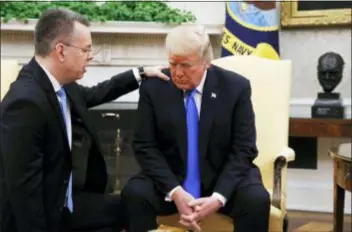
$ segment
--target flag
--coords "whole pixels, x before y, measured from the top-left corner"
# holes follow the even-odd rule
[[[232,55],[258,55],[273,59],[279,59],[279,29],[280,21],[279,8],[275,1],[268,2],[256,1],[238,1],[234,2],[226,2],[226,14],[224,32],[222,39],[222,48],[221,55],[222,57]]]

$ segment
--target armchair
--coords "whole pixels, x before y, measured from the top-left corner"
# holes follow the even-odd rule
[[[0,91],[1,89],[0,96],[0,103],[9,89],[12,82],[14,82],[17,77],[20,67],[17,61],[15,60],[1,60],[1,79],[0,87],[1,85]]]
[[[278,232],[287,231],[288,221],[286,211],[286,185],[287,163],[295,159],[295,154],[293,150],[288,147],[289,111],[289,104],[291,88],[291,62],[284,60],[271,60],[253,56],[229,56],[213,60],[213,64],[238,73],[244,76],[250,80],[252,88],[252,100],[256,119],[257,139],[257,143],[259,154],[255,162],[260,168],[265,187],[271,195],[271,207],[269,227],[269,232]],[[224,215],[214,214],[202,223],[202,230],[211,232],[222,231],[233,231],[232,220]],[[173,215],[158,217],[159,230],[168,229],[168,231],[187,231],[178,224],[179,216],[177,214]]]

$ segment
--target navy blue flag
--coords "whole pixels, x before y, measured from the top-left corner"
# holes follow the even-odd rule
[[[272,58],[279,58],[279,30],[280,20],[279,9],[275,1],[266,2],[258,1],[238,1],[234,2],[226,2],[226,15],[224,33],[222,40],[222,56],[237,55],[250,55],[260,48],[260,53],[265,53],[264,56]]]

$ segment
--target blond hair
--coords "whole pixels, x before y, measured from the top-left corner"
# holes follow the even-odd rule
[[[174,28],[168,33],[165,43],[166,49],[169,53],[176,55],[189,55],[194,52],[198,52],[201,59],[210,62],[213,58],[213,52],[209,36],[206,32],[205,28],[202,26],[186,25],[182,25]]]

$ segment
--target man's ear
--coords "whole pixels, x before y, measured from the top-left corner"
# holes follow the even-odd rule
[[[210,68],[211,64],[209,61],[205,61],[204,64],[205,69],[206,69]]]
[[[66,50],[64,49],[64,45],[60,43],[59,43],[57,44],[56,44],[54,49],[55,49],[56,54],[58,57],[61,63],[62,62],[63,62],[65,58],[66,54]]]

